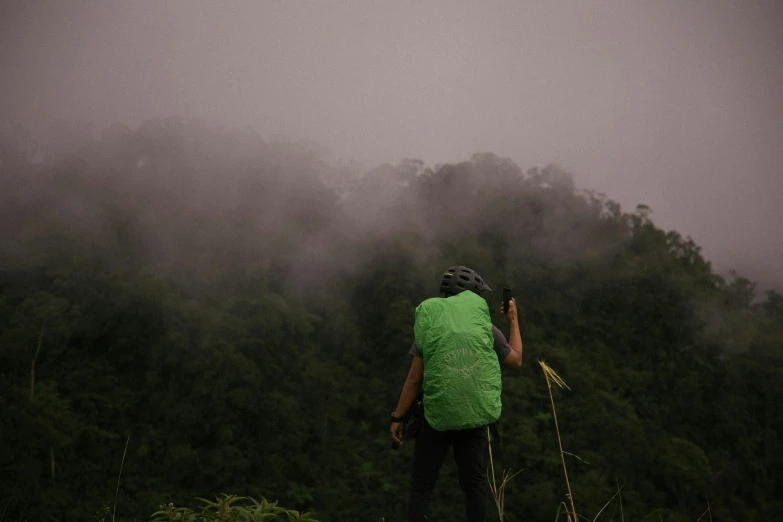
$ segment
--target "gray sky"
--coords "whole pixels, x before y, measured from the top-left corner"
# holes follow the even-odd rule
[[[523,169],[555,162],[574,174],[580,187],[602,191],[631,211],[638,202],[650,205],[657,225],[692,236],[719,271],[734,268],[764,286],[783,287],[783,2],[775,0],[501,1],[298,1],[214,2],[182,1],[22,2],[13,0],[0,3],[0,122],[17,121],[41,135],[57,119],[83,119],[98,129],[118,121],[136,126],[146,119],[174,115],[196,117],[231,126],[252,126],[267,136],[277,133],[319,141],[337,158],[353,158],[369,166],[413,156],[432,164],[461,161],[482,150],[513,158]]]

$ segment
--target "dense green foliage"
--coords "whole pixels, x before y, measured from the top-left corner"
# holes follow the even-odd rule
[[[536,361],[542,359],[559,372],[574,392],[557,391],[558,418],[565,450],[581,457],[568,462],[576,508],[590,517],[622,486],[624,520],[639,520],[656,510],[664,521],[694,521],[711,500],[713,520],[747,522],[770,520],[783,511],[783,388],[783,297],[775,291],[758,300],[750,280],[718,277],[692,241],[655,227],[645,206],[627,214],[606,197],[577,189],[569,175],[554,166],[522,172],[514,163],[490,154],[475,155],[470,161],[428,168],[414,159],[359,174],[331,167],[311,148],[176,120],[150,121],[135,131],[118,125],[97,139],[42,153],[21,140],[5,139],[0,153],[0,519],[87,520],[114,502],[123,451],[129,437],[117,499],[118,520],[148,519],[161,504],[190,505],[194,497],[214,498],[221,492],[275,500],[325,521],[404,520],[412,445],[389,451],[388,420],[408,369],[414,306],[434,294],[443,268],[461,263],[477,269],[493,287],[513,286],[520,306],[525,347],[522,373],[504,373],[503,456],[496,465],[520,471],[506,492],[507,521],[551,521],[566,494],[546,385]],[[453,463],[445,463],[432,509],[435,520],[460,520],[463,506]],[[507,329],[496,303],[492,303],[494,324]]]

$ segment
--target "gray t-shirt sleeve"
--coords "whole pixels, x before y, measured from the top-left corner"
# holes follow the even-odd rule
[[[499,361],[503,360],[510,354],[511,350],[510,346],[505,336],[498,328],[493,325],[492,327],[493,339],[494,340],[493,347],[498,357]],[[416,345],[415,341],[414,341],[408,354],[418,357],[422,357],[422,354]]]
[[[494,341],[494,348],[498,356],[499,361],[503,360],[511,353],[511,349],[509,344],[505,336],[498,328],[493,325],[492,330]]]

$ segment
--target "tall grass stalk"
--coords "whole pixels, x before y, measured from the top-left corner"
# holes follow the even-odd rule
[[[511,470],[503,470],[499,486],[497,485],[493,459],[491,439],[489,426],[487,426],[487,436],[489,452],[490,465],[490,469],[487,474],[491,473],[491,482],[489,475],[487,479],[497,509],[500,522],[504,522],[505,487],[511,479],[521,472],[512,473]]]
[[[587,520],[588,519],[577,514],[568,476],[567,469],[564,456],[567,454],[572,456],[583,462],[587,463],[578,456],[572,453],[563,450],[551,384],[553,382],[560,387],[572,391],[561,377],[550,367],[542,361],[539,361],[547,383],[559,447],[560,454],[568,493],[567,494],[570,505],[570,513],[569,506],[561,500],[555,520],[559,519],[561,508],[565,509],[567,520],[570,522],[576,522],[581,518]],[[621,488],[618,483],[617,491],[601,508],[596,514],[591,522],[596,522],[599,517],[603,512],[616,497],[619,497],[621,518],[624,522],[623,508],[622,507]]]
[[[711,507],[712,503],[710,501],[708,496],[707,499],[707,507],[705,511],[697,518],[697,522],[712,522],[711,511]]]
[[[117,485],[115,495],[114,507],[112,517],[112,522],[114,522],[116,514],[117,501],[120,482],[123,467],[129,441],[130,435],[128,435],[121,463],[120,472],[119,472]]]
[[[596,522],[596,521],[600,515],[617,496],[620,495],[620,490],[619,486],[617,491],[603,506],[594,517],[592,521],[592,522]],[[621,508],[621,518],[624,522],[624,517],[622,511],[622,506]]]
[[[567,519],[571,522],[576,522],[578,517],[576,512],[567,471],[559,428],[556,412],[551,383],[553,382],[562,388],[571,390],[558,374],[545,363],[543,361],[539,361],[547,383],[556,431],[561,459],[568,493],[571,510],[570,514],[566,508]]]
[[[616,478],[617,492],[617,494],[619,499],[619,503],[621,519],[621,522],[625,522],[624,517],[623,506],[622,501],[621,488],[619,484],[619,480],[618,482]]]
[[[14,487],[8,500],[7,503],[4,503],[2,511],[0,513],[0,522],[6,520],[5,517],[6,510],[11,506],[11,503],[16,492],[18,484],[18,478],[15,483]]]

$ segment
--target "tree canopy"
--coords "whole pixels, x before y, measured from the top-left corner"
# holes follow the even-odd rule
[[[122,461],[116,513],[121,520],[145,519],[170,501],[180,505],[225,493],[275,500],[323,521],[404,520],[411,449],[389,452],[388,413],[396,403],[409,363],[415,305],[436,294],[441,271],[458,263],[476,269],[493,287],[512,286],[519,303],[525,350],[522,373],[504,373],[501,467],[523,471],[507,486],[506,520],[551,521],[566,493],[546,384],[536,361],[545,360],[574,390],[555,393],[564,450],[579,457],[567,462],[578,511],[593,516],[620,487],[624,520],[640,520],[654,512],[666,521],[693,521],[710,505],[715,521],[765,521],[783,509],[778,493],[783,490],[783,296],[773,290],[757,297],[753,283],[739,275],[718,276],[692,240],[655,226],[645,205],[628,213],[606,196],[577,188],[571,176],[555,165],[524,171],[510,160],[486,152],[461,162],[430,167],[414,159],[361,172],[333,167],[312,144],[263,140],[256,135],[173,118],[149,121],[135,130],[119,125],[61,150],[41,150],[7,136],[0,142],[0,503],[0,519],[59,520],[91,518],[114,500]],[[432,515],[438,520],[460,520],[463,506],[453,463],[446,462],[436,489]],[[507,332],[497,293],[489,297],[494,324]],[[601,519],[619,520],[619,506],[611,505]]]

